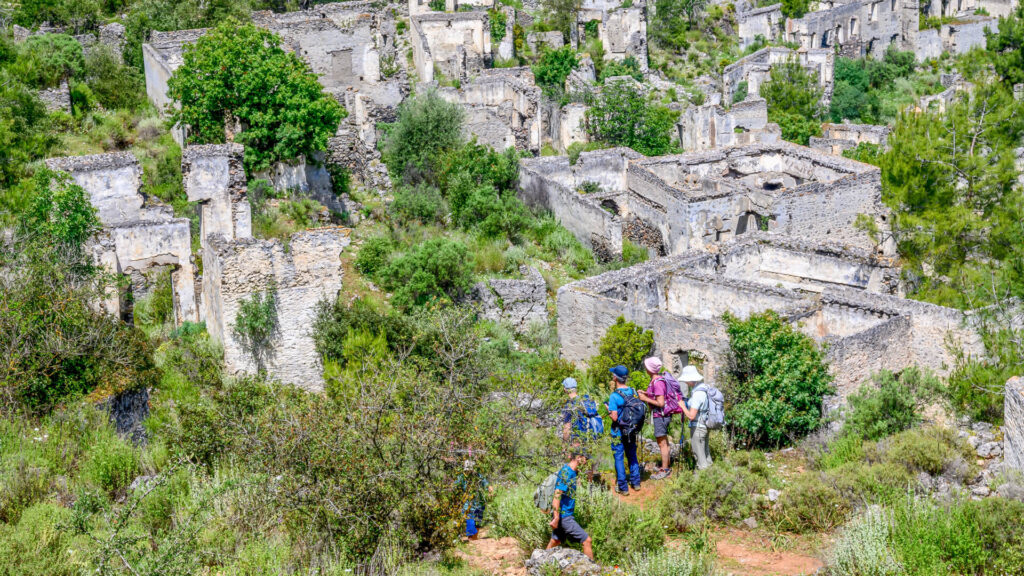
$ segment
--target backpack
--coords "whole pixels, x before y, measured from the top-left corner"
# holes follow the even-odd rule
[[[694,388],[694,392],[701,388],[706,393],[707,399],[707,409],[704,415],[704,423],[707,429],[711,430],[723,428],[725,419],[724,416],[724,396],[722,392],[712,384],[708,383],[702,383]]]
[[[616,390],[616,392],[625,401],[618,411],[618,415],[617,426],[623,436],[630,436],[640,431],[644,423],[646,415],[646,404],[635,395],[626,395]]]
[[[574,424],[575,431],[582,435],[595,436],[603,435],[605,433],[603,420],[599,414],[597,403],[587,395],[584,395],[577,406],[576,420]]]
[[[535,505],[545,513],[551,511],[551,506],[556,489],[558,478],[558,472],[549,475],[537,488],[534,493],[533,498]]]
[[[662,413],[667,416],[682,413],[681,403],[683,396],[681,387],[678,381],[670,373],[666,372],[658,376],[666,383],[665,405],[662,410]]]

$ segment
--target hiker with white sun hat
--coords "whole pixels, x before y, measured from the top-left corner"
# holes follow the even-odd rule
[[[681,407],[686,418],[690,420],[691,436],[690,444],[696,461],[698,470],[708,469],[712,464],[708,441],[709,437],[709,430],[720,428],[724,422],[723,396],[713,384],[705,382],[703,376],[694,365],[686,365],[681,373],[678,381],[689,384],[693,382],[694,386],[687,403]]]

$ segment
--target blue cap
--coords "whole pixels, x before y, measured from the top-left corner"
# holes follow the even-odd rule
[[[577,381],[571,377],[567,377],[562,381],[562,385],[564,389],[568,390],[577,388]]]
[[[625,366],[621,365],[617,365],[609,370],[617,379],[621,381],[625,381],[628,377],[629,371]]]

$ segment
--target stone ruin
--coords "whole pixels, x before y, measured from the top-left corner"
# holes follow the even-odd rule
[[[1013,0],[927,0],[920,3],[922,8],[921,12],[929,16],[938,17],[947,17],[956,18],[973,15],[979,10],[984,10],[992,18],[1006,17],[1012,12],[1016,4]]]
[[[279,329],[267,368],[269,374],[282,381],[309,390],[323,389],[322,370],[310,332],[318,301],[334,299],[341,287],[342,273],[340,254],[349,243],[349,229],[334,227],[309,230],[293,234],[287,242],[252,238],[251,212],[246,196],[246,178],[242,164],[243,147],[236,144],[186,147],[181,163],[187,200],[199,203],[202,276],[198,277],[188,218],[175,218],[170,207],[141,194],[141,170],[137,159],[129,152],[49,159],[45,162],[50,169],[66,172],[88,192],[103,227],[90,246],[97,262],[110,272],[130,277],[128,294],[113,292],[102,305],[105,311],[131,321],[131,303],[149,290],[149,273],[171,271],[175,323],[204,321],[212,339],[223,346],[226,368],[231,372],[250,372],[256,369],[232,332],[242,300],[272,287],[276,288]]]
[[[786,18],[782,13],[782,4],[778,3],[767,6],[753,8],[747,11],[741,11],[737,10],[736,17],[741,48],[745,49],[756,42],[760,38],[767,42],[780,41]]]
[[[111,273],[130,276],[132,281],[127,293],[112,292],[102,306],[106,312],[131,320],[131,302],[145,294],[150,288],[147,276],[154,271],[171,270],[171,276],[175,318],[177,322],[198,320],[195,273],[192,260],[190,222],[188,218],[175,218],[171,207],[141,193],[142,171],[136,157],[130,151],[97,155],[48,159],[45,164],[52,170],[65,172],[88,193],[104,229],[93,244],[93,252],[98,263]]]
[[[636,60],[642,72],[646,73],[648,68],[647,21],[647,6],[645,0],[636,0],[628,6],[621,0],[583,0],[577,15],[576,27],[571,32],[573,47],[579,47],[591,39],[586,37],[586,28],[588,23],[596,21],[598,38],[604,46],[604,61],[621,61],[631,56]]]
[[[781,132],[777,124],[768,122],[766,101],[758,97],[749,97],[745,100],[734,104],[727,110],[716,104],[707,104],[700,106],[690,106],[683,111],[676,126],[678,142],[684,150],[696,152],[729,146],[739,146],[757,143],[776,144],[781,138]]]
[[[834,52],[827,48],[819,48],[794,51],[784,47],[771,46],[762,49],[740,59],[722,70],[722,98],[725,103],[733,103],[741,82],[747,82],[747,95],[758,95],[760,85],[770,79],[771,70],[776,65],[794,59],[816,78],[823,92],[822,105],[827,106],[831,99],[834,80]]]
[[[818,2],[818,10],[809,13],[799,19],[786,19],[783,39],[795,43],[806,49],[828,48],[846,57],[857,58],[870,55],[880,59],[888,46],[893,45],[902,50],[915,50],[919,23],[919,4],[913,0],[835,0]]]
[[[828,242],[811,243],[776,234],[755,232],[713,251],[694,250],[564,285],[557,293],[558,332],[564,358],[583,363],[597,353],[600,339],[619,316],[655,332],[655,353],[674,371],[698,358],[711,378],[725,366],[729,353],[729,340],[722,317],[727,312],[741,318],[770,309],[822,345],[840,397],[845,398],[880,369],[898,370],[915,365],[946,374],[955,359],[946,345],[948,337],[971,353],[982,353],[982,344],[973,330],[965,327],[965,315],[962,311],[900,298],[899,270],[890,259],[867,251]]]
[[[822,125],[822,137],[810,137],[809,146],[813,149],[830,154],[841,155],[844,151],[856,148],[860,144],[864,143],[876,145],[881,149],[886,149],[888,141],[888,136],[891,131],[890,127],[886,125],[865,125],[845,122],[840,124],[826,123]]]
[[[477,283],[473,288],[472,299],[480,305],[480,313],[483,318],[496,322],[508,323],[516,332],[525,333],[533,324],[547,324],[547,285],[542,275],[534,267],[520,266],[521,279],[490,279]]]
[[[644,246],[654,255],[680,254],[690,250],[708,248],[759,229],[798,236],[809,242],[839,242],[867,250],[878,248],[868,235],[853,226],[857,218],[867,216],[883,223],[888,214],[881,202],[880,170],[876,167],[780,141],[651,158],[623,148],[582,153],[574,167],[566,157],[542,157],[520,161],[519,196],[526,204],[550,210],[578,239],[604,260],[620,256],[623,238]]]
[[[475,136],[478,142],[500,150],[511,147],[538,154],[542,144],[541,105],[541,89],[535,85],[533,73],[529,67],[486,69],[474,80],[465,83],[459,88],[441,88],[438,93],[448,101],[459,103],[464,107],[466,114],[464,128],[468,136]]]
[[[1018,376],[1010,379],[1005,385],[1003,440],[1004,462],[1009,466],[1024,474],[1024,378]]]
[[[919,31],[916,49],[917,59],[921,61],[933,58],[938,58],[945,52],[955,55],[963,54],[977,46],[984,48],[986,41],[986,31],[997,32],[997,19],[989,16],[977,15],[960,16],[954,21],[942,24],[938,29],[932,28]]]
[[[126,30],[122,24],[115,22],[99,26],[93,32],[71,35],[82,46],[84,55],[88,55],[91,50],[98,46],[106,46],[119,61],[122,61]],[[71,34],[64,27],[43,25],[33,30],[14,24],[11,29],[14,40],[20,42],[33,35],[58,34]]]
[[[464,81],[485,69],[491,60],[491,45],[489,17],[487,11],[473,11],[450,13],[429,12],[411,17],[413,59],[417,76],[422,83],[435,81],[435,71],[452,80]]]
[[[62,80],[59,86],[55,88],[44,89],[37,92],[38,97],[43,102],[48,112],[54,112],[61,111],[69,114],[72,112],[69,86],[66,80]]]

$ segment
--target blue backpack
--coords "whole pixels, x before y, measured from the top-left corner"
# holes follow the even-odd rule
[[[577,406],[576,419],[574,423],[574,431],[581,435],[601,436],[605,433],[603,420],[599,414],[597,403],[587,395],[583,395]]]

